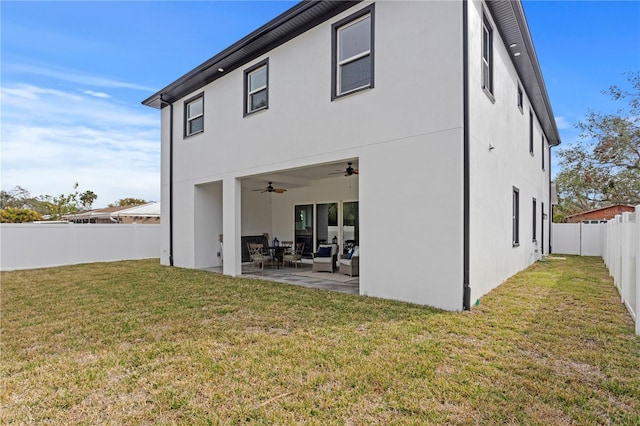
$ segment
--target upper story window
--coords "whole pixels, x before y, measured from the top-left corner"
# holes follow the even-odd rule
[[[245,71],[244,94],[244,116],[268,108],[268,58]]]
[[[483,16],[482,31],[482,87],[488,94],[493,95],[493,49],[492,45],[493,41],[493,30],[486,16]]]
[[[541,163],[543,172],[545,169],[545,138],[543,134],[541,137],[541,156],[542,161]]]
[[[533,135],[534,131],[534,127],[533,122],[534,120],[532,111],[530,109],[529,114],[529,151],[532,156],[534,153],[534,137]]]
[[[202,94],[190,100],[185,102],[185,127],[184,136],[190,136],[204,131],[204,97]]]
[[[519,83],[517,87],[517,105],[521,112],[523,112],[523,90]]]
[[[332,30],[332,99],[354,92],[374,87],[374,6],[372,5],[334,24]]]

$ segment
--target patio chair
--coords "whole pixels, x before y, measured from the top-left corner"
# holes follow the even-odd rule
[[[313,254],[313,259],[312,272],[316,272],[325,271],[333,273],[335,270],[335,266],[337,258],[337,244],[320,244],[317,252]]]
[[[353,277],[359,275],[359,247],[355,246],[352,250],[349,250],[349,253],[340,256],[338,263],[340,273],[349,275]]]
[[[295,243],[295,249],[291,249],[287,252],[286,250],[283,257],[283,262],[289,262],[289,264],[294,263],[297,270],[298,261],[301,263],[303,250],[304,250],[305,243]]]
[[[268,262],[273,265],[273,257],[269,254],[265,253],[263,244],[257,243],[247,243],[248,248],[250,257],[250,262],[254,265],[260,264],[262,270],[264,270],[264,264]]]

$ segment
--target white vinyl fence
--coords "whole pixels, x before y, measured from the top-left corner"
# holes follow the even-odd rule
[[[552,223],[552,251],[556,254],[563,254],[587,256],[602,256],[603,252],[603,241],[606,224],[604,223],[595,224],[579,223]]]
[[[640,256],[640,205],[635,207],[635,213],[624,213],[605,223],[595,224],[580,223],[560,224],[552,223],[552,253],[557,254],[567,254],[587,256],[602,256],[607,267],[621,296],[622,301],[635,321],[635,332],[640,336],[640,316],[638,310],[640,306]]]
[[[640,292],[638,288],[640,281],[640,227],[638,223],[640,218],[640,205],[637,205],[634,213],[624,213],[615,217],[606,224],[603,248],[603,258],[620,293],[622,301],[630,312],[635,321],[635,333],[640,336],[640,318],[638,310],[640,306]]]
[[[150,258],[160,258],[160,225],[154,224],[94,224],[48,223],[0,224],[0,270],[9,270],[28,269],[84,263]]]

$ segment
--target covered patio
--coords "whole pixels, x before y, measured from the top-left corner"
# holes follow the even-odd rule
[[[337,272],[332,274],[327,272],[312,272],[311,264],[303,262],[297,268],[286,266],[278,268],[277,267],[267,266],[263,269],[248,263],[243,263],[242,268],[242,277],[259,279],[317,289],[333,291],[350,294],[359,294],[359,276],[351,277]],[[222,273],[222,267],[212,267],[203,269],[216,273]]]
[[[197,184],[194,188],[195,207],[194,222],[194,263],[196,268],[222,272],[231,276],[249,275],[274,281],[313,287],[335,289],[358,293],[359,287],[358,270],[348,271],[355,278],[339,271],[337,260],[351,248],[359,245],[359,162],[357,156],[343,159],[291,168],[274,170],[237,177]],[[275,269],[268,263],[263,270],[252,266],[249,247],[260,243],[264,249],[274,248],[279,242],[288,242],[290,246],[304,246],[301,250],[302,264],[298,261],[298,269],[284,266],[281,260]],[[311,264],[313,255],[321,244],[333,244],[337,249],[334,253],[336,260],[334,273],[311,273]]]

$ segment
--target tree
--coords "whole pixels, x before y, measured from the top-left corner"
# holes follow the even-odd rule
[[[615,85],[604,91],[615,101],[627,101],[626,105],[618,109],[615,114],[606,114],[590,111],[584,120],[575,126],[582,131],[580,135],[582,142],[557,151],[562,169],[555,180],[560,200],[559,211],[566,215],[619,203],[640,204],[640,72],[628,74],[630,89],[625,89]]]
[[[120,207],[124,206],[137,205],[147,204],[149,202],[142,199],[133,198],[129,197],[130,198],[123,198],[118,200],[114,203],[108,205],[108,207],[116,207],[120,206]]]
[[[98,197],[93,191],[88,190],[81,194],[80,194],[79,198],[82,205],[83,209],[88,210],[90,210],[93,203]]]
[[[31,196],[29,191],[19,186],[14,187],[11,191],[0,190],[0,208],[5,209],[9,208],[30,210],[52,220],[56,220],[65,214],[77,213],[81,208],[90,209],[92,204],[98,197],[93,191],[88,190],[82,193],[78,193],[79,184],[76,182],[73,187],[74,192],[53,197],[49,195],[40,195],[36,197]],[[41,218],[30,220],[41,220]]]
[[[42,216],[39,213],[29,209],[17,208],[11,207],[7,207],[0,210],[0,223],[21,223],[42,220]]]
[[[0,190],[0,209],[5,209],[9,207],[20,209],[26,209],[35,211],[43,214],[43,209],[42,202],[36,197],[32,197],[28,190],[19,186],[15,186],[11,191]]]

